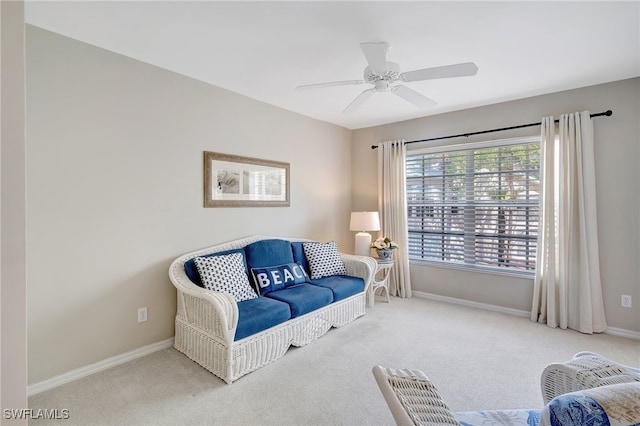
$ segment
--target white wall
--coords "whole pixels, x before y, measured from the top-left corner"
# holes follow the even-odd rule
[[[175,292],[166,275],[171,261],[182,253],[250,234],[305,237],[321,240],[336,239],[342,251],[350,249],[352,234],[348,229],[351,188],[350,131],[273,107],[266,104],[100,49],[37,28],[27,26],[27,219],[29,384],[33,384],[124,352],[174,336]],[[291,174],[291,206],[287,208],[203,208],[203,154],[204,150],[289,162]],[[137,307],[148,306],[148,322],[137,324]]]
[[[0,38],[1,63],[0,106],[0,182],[1,186],[0,197],[0,252],[1,256],[0,269],[0,405],[2,411],[2,424],[27,424],[26,419],[6,419],[4,410],[27,408],[26,321],[26,299],[25,198],[25,139],[24,16],[24,3],[20,1],[1,1],[0,6],[1,33]]]
[[[596,118],[594,123],[595,139],[598,218],[601,271],[607,320],[611,327],[640,333],[640,193],[640,132],[638,124],[640,113],[640,78],[617,82],[476,108],[354,131],[352,147],[353,168],[352,177],[352,201],[354,210],[377,209],[376,178],[376,152],[369,147],[385,140],[401,139],[416,140],[535,122],[544,116],[584,110],[599,112],[612,108],[614,115],[608,118]],[[479,273],[472,273],[413,264],[411,268],[412,285],[415,290],[496,305],[519,310],[531,310],[532,281]],[[463,139],[473,141],[491,138],[496,139],[539,133],[539,127]],[[634,305],[632,309],[620,307],[621,294],[632,295]],[[448,143],[462,143],[459,138]],[[413,144],[408,147],[417,147],[424,144]]]

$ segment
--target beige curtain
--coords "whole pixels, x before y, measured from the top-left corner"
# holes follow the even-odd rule
[[[570,328],[585,333],[603,332],[607,328],[604,311],[600,276],[596,205],[593,126],[589,111],[579,113],[565,114],[560,117],[557,132],[553,117],[543,117],[541,137],[541,214],[531,319],[546,324],[551,327]]]
[[[406,298],[412,297],[409,268],[408,251],[408,240],[405,163],[406,152],[404,140],[388,141],[378,145],[378,199],[381,224],[381,236],[388,236],[400,246],[394,253],[394,265],[390,273],[389,285],[390,293],[395,296]]]

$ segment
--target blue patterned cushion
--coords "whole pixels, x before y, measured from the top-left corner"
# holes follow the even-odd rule
[[[195,262],[193,258],[185,262],[184,266],[185,272],[189,279],[194,283],[201,287],[205,287],[201,279],[195,264]],[[248,273],[244,251],[244,249],[232,249],[224,251],[209,254],[199,257],[210,257],[228,254],[235,253],[241,253],[243,257],[243,261],[245,270]]]
[[[621,383],[593,388],[561,395],[553,399],[544,407],[541,424],[553,426],[589,426],[612,425],[640,425],[640,381],[631,383]]]
[[[300,264],[296,263],[289,263],[287,264],[262,268],[253,268],[251,271],[258,290],[262,295],[294,285],[303,283],[308,280],[308,276]]]
[[[205,288],[210,290],[228,293],[238,302],[259,297],[251,287],[246,273],[242,253],[234,253],[232,254],[222,255],[207,257],[195,257],[194,261],[200,277]]]
[[[337,250],[337,246],[335,241],[331,241],[326,243],[310,242],[303,243],[303,248],[308,261],[311,274],[311,279],[315,279],[329,276],[340,275],[346,275],[346,268]]]
[[[541,416],[541,410],[519,409],[521,410],[493,410],[466,412],[458,412],[454,413],[456,419],[460,422],[461,426],[538,426]]]
[[[576,425],[592,426],[609,425],[607,415],[603,408],[592,398],[585,395],[560,395],[549,402],[548,411],[549,409],[549,424],[553,426],[565,426]]]

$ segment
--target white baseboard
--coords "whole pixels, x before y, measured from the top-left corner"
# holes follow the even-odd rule
[[[66,373],[41,382],[27,386],[27,395],[31,396],[36,394],[76,380],[107,369],[170,347],[173,346],[174,338],[170,338],[165,340],[148,345],[119,355],[114,356],[90,365],[76,369]]]
[[[519,316],[529,318],[530,316],[530,312],[489,304],[477,302],[445,296],[438,295],[430,293],[417,291],[413,291],[413,294],[418,297],[466,306]],[[640,340],[640,332],[614,327],[607,327],[609,328],[603,333],[636,340]]]
[[[608,327],[606,331],[604,332],[607,334],[618,336],[628,338],[636,340],[640,340],[640,332],[637,332],[630,330],[620,328],[612,327]]]
[[[451,297],[438,295],[430,293],[417,291],[411,291],[415,296],[428,299],[461,305],[471,307],[518,316],[523,317],[530,317],[530,312],[526,311],[489,304]]]

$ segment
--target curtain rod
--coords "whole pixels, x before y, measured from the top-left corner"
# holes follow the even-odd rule
[[[405,142],[405,145],[413,143],[424,142],[448,139],[460,137],[469,137],[469,136],[503,131],[522,128],[537,126],[541,125],[541,122],[532,123],[519,125],[508,127],[486,130],[460,134],[419,140],[409,141]],[[609,116],[613,114],[612,110],[608,110],[604,112],[591,114],[590,117]],[[372,145],[370,149],[374,149],[378,148],[378,145]],[[555,123],[557,123],[560,121],[556,118]]]

